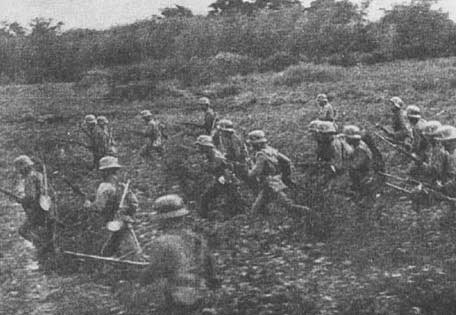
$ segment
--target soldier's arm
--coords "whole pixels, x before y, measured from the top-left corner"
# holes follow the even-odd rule
[[[264,169],[265,161],[266,163],[265,157],[262,156],[262,154],[257,154],[256,158],[256,162],[252,169],[248,171],[248,176],[251,177],[256,177],[262,174]]]
[[[119,208],[119,214],[122,215],[133,217],[137,211],[139,204],[136,194],[135,194],[131,191],[129,191],[126,197],[126,207],[122,208]]]

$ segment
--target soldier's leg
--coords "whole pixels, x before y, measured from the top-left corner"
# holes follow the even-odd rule
[[[269,196],[270,192],[266,189],[262,189],[259,193],[251,208],[251,212],[252,214],[256,214],[260,213],[265,214],[268,212],[267,206],[270,200]]]
[[[210,211],[210,204],[213,200],[217,198],[221,191],[221,184],[217,182],[215,182],[204,191],[201,197],[201,203],[200,216],[206,219]]]
[[[280,192],[275,193],[275,197],[278,203],[287,209],[291,214],[298,215],[303,215],[308,213],[309,212],[309,208],[308,207],[296,204],[291,198],[287,196],[287,195],[284,191],[280,191]]]
[[[18,232],[20,236],[26,240],[31,242],[33,241],[31,233],[31,230],[32,226],[30,220],[27,218],[24,222],[19,228]]]
[[[242,198],[238,185],[231,184],[224,185],[225,187],[225,193],[227,197],[227,203],[231,208],[230,215],[235,215],[244,212],[246,204],[245,203]]]

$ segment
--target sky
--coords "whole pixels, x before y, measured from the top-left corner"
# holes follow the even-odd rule
[[[64,22],[64,29],[79,28],[105,29],[117,25],[121,25],[147,18],[155,14],[159,14],[161,9],[177,4],[185,6],[189,8],[196,14],[205,14],[208,10],[208,5],[214,2],[214,0],[0,0],[0,21],[6,21],[11,22],[16,21],[23,25],[27,25],[33,18],[38,17],[51,18],[56,21],[60,21]],[[390,8],[392,4],[405,2],[400,0],[373,0],[370,9],[369,17],[373,20],[377,19],[381,14],[380,8]],[[456,21],[456,0],[441,0],[437,6],[450,13],[450,17]],[[301,1],[306,5],[312,1],[310,0]],[[359,3],[362,0],[352,0]]]

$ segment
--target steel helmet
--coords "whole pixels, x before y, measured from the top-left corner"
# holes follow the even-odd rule
[[[420,119],[421,117],[421,111],[419,107],[414,105],[409,105],[406,110],[407,113],[407,117],[410,118]]]
[[[348,125],[344,127],[343,132],[344,136],[349,139],[361,139],[361,133],[360,128],[354,125]]]
[[[444,126],[441,128],[439,128],[437,136],[434,138],[438,141],[444,142],[454,140],[456,140],[456,128],[452,126]]]
[[[197,145],[203,146],[206,147],[211,147],[211,148],[215,147],[211,136],[205,135],[199,135],[195,143]]]
[[[30,157],[26,155],[21,155],[14,159],[14,164],[17,168],[21,168],[29,166],[33,166],[34,164],[34,163]]]
[[[397,97],[393,97],[390,99],[390,103],[395,107],[399,109],[404,107],[405,105],[401,98]]]
[[[423,135],[432,136],[434,137],[435,136],[435,132],[443,125],[438,121],[436,120],[433,120],[425,122],[422,128],[422,133]]]
[[[109,123],[109,119],[108,121],[107,117],[103,116],[98,116],[97,118],[97,122],[98,124],[102,124],[107,125]]]
[[[219,126],[220,130],[228,132],[234,132],[234,125],[232,121],[227,119],[222,119],[216,124]]]
[[[249,133],[248,136],[247,142],[250,143],[254,144],[265,143],[268,141],[265,135],[264,131],[260,130],[254,130]]]
[[[119,164],[119,163],[117,158],[112,156],[106,156],[102,158],[101,158],[99,162],[99,170],[112,169],[118,169],[123,167]]]
[[[328,102],[328,98],[326,94],[318,94],[316,100],[318,101],[316,102],[324,101]]]
[[[155,200],[153,206],[154,209],[157,213],[157,217],[160,219],[167,219],[181,217],[189,214],[190,212],[186,207],[181,197],[176,194],[170,194],[159,197]]]
[[[210,105],[210,101],[209,98],[205,97],[201,97],[198,101],[200,105],[205,105],[209,106]]]
[[[97,120],[95,116],[95,115],[90,114],[85,116],[84,121],[87,124],[97,124]]]
[[[333,122],[325,121],[321,121],[318,126],[318,128],[317,130],[319,133],[328,134],[334,133],[334,135],[337,131],[335,126]]]
[[[143,118],[149,117],[153,116],[153,115],[150,110],[144,110],[140,112],[140,116]]]

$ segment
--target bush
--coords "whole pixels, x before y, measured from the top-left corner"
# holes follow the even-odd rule
[[[282,51],[281,51],[261,61],[259,67],[259,71],[262,72],[273,71],[277,72],[282,71],[290,66],[298,63],[298,58],[286,52]]]
[[[295,86],[299,85],[304,82],[327,82],[338,81],[342,79],[343,75],[341,68],[327,65],[301,64],[290,67],[282,73],[277,75],[274,80],[274,84],[277,85]]]

